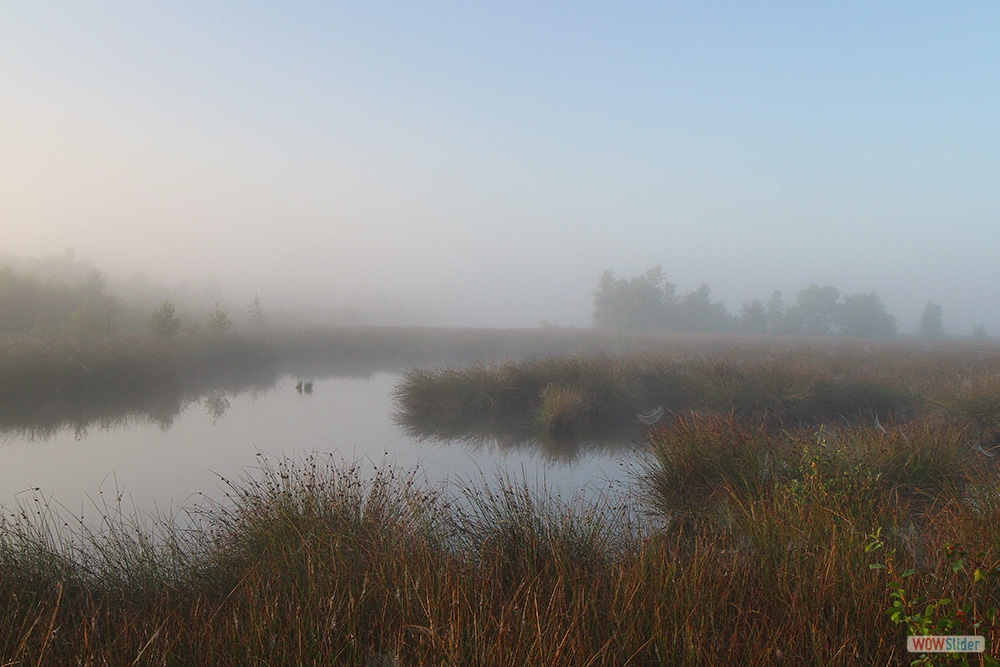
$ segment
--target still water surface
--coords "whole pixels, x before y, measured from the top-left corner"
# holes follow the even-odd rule
[[[298,458],[313,452],[330,452],[335,459],[375,466],[387,460],[405,469],[418,468],[430,483],[470,481],[477,484],[493,482],[499,469],[568,497],[578,492],[620,491],[629,484],[629,466],[635,461],[636,444],[627,438],[608,447],[584,444],[558,452],[531,442],[508,448],[495,442],[421,441],[406,435],[393,418],[392,391],[402,376],[384,371],[367,377],[332,377],[315,380],[312,393],[296,391],[296,376],[284,376],[264,388],[239,391],[215,391],[187,401],[176,414],[160,419],[138,416],[83,428],[66,425],[44,431],[11,430],[0,434],[0,505],[11,508],[40,494],[74,514],[95,515],[94,504],[102,505],[120,495],[141,511],[169,511],[200,502],[200,493],[220,500],[226,490],[219,477],[234,479],[253,474],[263,456],[273,460],[284,456]]]

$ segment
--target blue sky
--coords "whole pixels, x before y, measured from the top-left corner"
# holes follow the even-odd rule
[[[628,277],[659,263],[683,292],[706,281],[730,308],[780,288],[787,299],[811,283],[834,285],[845,292],[878,292],[904,328],[913,328],[928,300],[942,304],[948,328],[962,334],[978,323],[1000,335],[997,252],[1000,248],[1000,5],[990,2],[379,3],[99,2],[71,5],[37,2],[0,5],[0,251],[30,255],[58,253],[68,247],[112,271],[142,270],[155,280],[199,282],[214,273],[237,303],[256,292],[274,303],[396,303],[412,318],[449,324],[532,325],[541,320],[587,325],[597,276],[606,267]]]

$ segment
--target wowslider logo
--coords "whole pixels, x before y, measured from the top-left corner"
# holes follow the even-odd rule
[[[912,653],[981,653],[985,651],[985,638],[981,636],[944,636],[929,635],[925,636],[907,636],[907,650]]]

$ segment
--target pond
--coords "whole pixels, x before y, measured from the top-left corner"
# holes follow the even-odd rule
[[[611,443],[543,443],[522,439],[482,439],[439,441],[408,436],[394,417],[392,391],[402,377],[395,372],[378,372],[363,376],[318,378],[305,390],[297,376],[287,375],[245,388],[208,390],[160,410],[60,423],[43,428],[6,426],[0,434],[0,504],[8,509],[40,497],[76,516],[97,516],[96,508],[115,503],[120,495],[126,507],[145,512],[167,512],[201,503],[205,496],[221,500],[227,488],[221,478],[236,480],[255,471],[263,460],[302,457],[314,452],[330,453],[334,459],[380,466],[388,462],[408,470],[416,469],[429,483],[454,482],[491,483],[501,470],[567,498],[578,493],[590,494],[622,490],[630,483],[629,466],[634,461],[641,435]]]

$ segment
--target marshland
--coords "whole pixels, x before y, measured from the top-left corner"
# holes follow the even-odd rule
[[[4,618],[0,651],[10,664],[443,664],[890,664],[906,662],[906,634],[980,634],[995,645],[1000,594],[1000,392],[1000,347],[988,341],[830,340],[564,330],[319,329],[211,336],[195,330],[166,341],[140,335],[88,342],[8,340],[3,347],[4,429],[35,434],[34,447],[59,430],[118,428],[153,417],[163,432],[195,405],[223,423],[248,395],[250,412],[263,410],[258,397],[276,394],[299,404],[321,396],[340,377],[379,378],[393,428],[442,455],[399,462],[389,450],[353,458],[330,442],[283,443],[280,452],[252,451],[253,464],[216,476],[216,486],[167,508],[137,507],[125,493],[103,491],[80,513],[46,493],[23,493],[4,509],[0,548]],[[555,488],[532,470],[572,467],[595,478],[577,487]],[[462,454],[498,456],[469,475],[429,470]],[[573,461],[606,456],[608,477]],[[505,468],[502,452],[538,452]],[[302,394],[302,377],[316,384],[313,395]]]
[[[0,3],[0,667],[95,665],[805,665],[998,664],[1000,581],[1000,202],[998,3],[866,3],[860,12],[832,3],[490,3]],[[984,654],[910,654],[912,636],[982,636]]]

